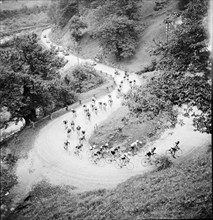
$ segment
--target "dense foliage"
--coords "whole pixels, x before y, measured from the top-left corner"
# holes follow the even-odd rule
[[[200,131],[210,133],[212,132],[211,123],[211,90],[212,88],[210,76],[210,53],[207,48],[208,46],[208,36],[205,28],[203,25],[203,19],[207,12],[208,6],[208,1],[194,0],[192,5],[191,0],[186,9],[183,11],[182,16],[183,23],[174,31],[169,42],[158,49],[161,53],[162,59],[157,68],[160,69],[164,72],[162,76],[153,80],[146,88],[137,88],[129,93],[125,98],[125,104],[128,105],[132,112],[140,115],[143,112],[149,112],[149,114],[157,115],[162,111],[166,110],[167,111],[174,105],[182,106],[181,105],[186,103],[189,107],[196,106],[203,113],[195,114],[194,123],[195,127]]]
[[[0,84],[0,99],[1,101],[0,106],[1,108],[5,106],[12,115],[12,117],[24,117],[28,123],[30,118],[30,120],[34,120],[36,116],[35,113],[36,108],[42,108],[45,114],[47,114],[54,109],[64,106],[66,104],[71,104],[74,100],[74,95],[70,90],[70,88],[66,86],[60,78],[59,72],[59,68],[63,67],[65,63],[63,59],[56,57],[54,53],[50,51],[44,50],[42,48],[38,43],[38,39],[36,34],[32,34],[14,39],[14,47],[1,51]]]
[[[88,64],[81,64],[83,65],[78,65],[73,68],[72,70],[67,73],[64,79],[67,85],[72,88],[75,92],[80,93],[85,92],[95,87],[97,87],[104,82],[104,78],[95,70],[95,68]]]
[[[57,25],[61,27],[64,27],[72,17],[73,16],[77,14],[78,10],[78,0],[61,0],[53,2],[49,8],[48,14],[52,22]]]
[[[81,20],[82,19],[78,16],[73,16],[70,20],[70,27],[69,25],[71,35],[74,40],[78,43],[80,40],[82,36],[82,30],[86,28],[87,28],[87,24]]]
[[[139,12],[140,8],[139,6],[140,0],[109,0],[105,1],[101,0],[83,0],[79,1],[73,0],[61,0],[53,3],[49,9],[48,13],[50,18],[54,24],[61,28],[65,27],[65,25],[69,25],[71,31],[71,35],[75,40],[81,36],[80,29],[83,29],[87,27],[84,23],[83,27],[80,23],[80,19],[78,19],[83,13],[87,8],[94,10],[94,24],[95,28],[90,32],[92,32],[91,37],[92,36],[98,40],[106,53],[114,54],[118,59],[129,57],[135,53],[139,38],[139,35],[142,29],[139,20]],[[80,24],[77,29],[75,24]],[[74,28],[72,27],[74,23]]]
[[[115,54],[116,58],[121,59],[119,58],[124,58],[128,57],[133,56],[137,46],[139,30],[136,24],[133,20],[129,20],[126,16],[119,16],[114,15],[110,16],[98,27],[96,35],[99,40],[101,45],[106,53],[108,53]]]
[[[20,15],[38,14],[41,12],[46,12],[48,8],[47,5],[43,5],[39,6],[34,6],[30,8],[26,6],[21,7],[23,8],[12,10],[1,10],[0,13],[0,21],[4,20],[5,19],[9,18],[11,19]]]

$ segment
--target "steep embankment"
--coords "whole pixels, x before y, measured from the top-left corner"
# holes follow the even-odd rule
[[[176,1],[172,0],[161,9],[157,11],[154,10],[155,2],[150,0],[146,0],[140,3],[141,8],[140,13],[140,22],[143,28],[146,27],[141,34],[141,36],[135,56],[130,59],[123,60],[120,64],[122,67],[130,71],[138,71],[142,69],[146,65],[150,64],[152,58],[149,53],[152,48],[154,44],[153,39],[157,41],[166,41],[166,30],[165,26],[164,21],[168,13],[176,10]],[[94,9],[85,10],[82,16],[83,20],[87,21],[88,27],[84,34],[80,44],[81,49],[80,56],[84,58],[93,58],[105,55],[104,52],[99,45],[98,41],[92,38],[90,34],[95,31],[94,22]],[[70,36],[69,29],[69,23],[62,30],[58,28],[54,29],[50,36],[51,40],[58,43],[65,47],[69,47],[74,51],[74,44]],[[109,62],[114,63],[116,62],[113,57],[107,56],[109,57],[105,58],[105,62]]]

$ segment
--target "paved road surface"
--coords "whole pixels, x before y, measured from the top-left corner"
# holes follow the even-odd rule
[[[134,170],[129,170],[125,168],[121,169],[116,169],[113,164],[105,164],[104,168],[89,163],[86,153],[88,146],[87,141],[84,145],[83,157],[82,161],[73,154],[73,147],[77,145],[78,141],[78,137],[77,134],[73,133],[70,138],[71,144],[69,151],[64,150],[63,143],[67,139],[63,123],[64,118],[70,122],[73,118],[72,112],[68,113],[50,121],[44,128],[40,130],[39,136],[37,137],[33,147],[29,154],[27,159],[19,159],[16,173],[18,177],[18,183],[12,191],[17,194],[16,200],[19,196],[21,194],[27,193],[33,185],[44,179],[55,185],[67,185],[77,187],[77,191],[91,190],[101,188],[112,188],[130,177],[138,174],[142,174],[150,170],[150,167],[145,168],[141,166],[141,157],[136,156],[131,159],[134,165]],[[178,119],[182,118],[185,123],[184,127],[177,124],[174,129],[169,129],[163,133],[161,137],[156,142],[148,144],[150,148],[156,146],[157,150],[155,153],[162,154],[178,140],[180,141],[180,146],[185,154],[190,152],[195,148],[211,142],[210,135],[195,132],[192,123],[192,119],[186,118],[180,115]],[[116,89],[111,93],[114,102],[112,107],[107,107],[106,111],[100,111],[96,116],[93,112],[90,123],[86,118],[83,113],[82,107],[77,108],[77,118],[74,119],[75,123],[81,126],[86,132],[86,139],[88,140],[91,134],[93,133],[95,124],[99,124],[105,120],[115,111],[121,106],[121,100],[116,97]],[[105,65],[97,64],[95,68],[113,75],[114,69]],[[65,69],[77,63],[77,58],[72,55],[64,57],[69,61],[64,68]],[[43,31],[41,39],[45,45],[49,46],[43,36],[48,35],[50,29]],[[135,79],[139,85],[140,81],[135,74],[131,74],[130,79]],[[106,95],[97,100],[107,102],[108,98]],[[125,83],[123,90],[125,93],[129,88],[128,83]],[[123,74],[121,70],[121,76],[116,78],[116,82],[119,83]],[[79,62],[84,62],[81,58]],[[59,56],[63,56],[61,52]]]

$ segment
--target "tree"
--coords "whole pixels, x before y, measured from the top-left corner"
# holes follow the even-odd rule
[[[56,107],[60,107],[68,102],[72,103],[74,99],[74,94],[63,84],[59,74],[59,69],[65,65],[64,60],[55,56],[55,54],[50,51],[44,50],[42,48],[38,43],[37,35],[35,34],[15,38],[13,47],[1,52],[0,85],[0,99],[1,101],[0,106],[1,108],[5,106],[12,115],[12,117],[24,117],[26,122],[29,123],[29,120],[34,120],[36,116],[35,112],[36,108],[41,107],[47,113],[52,110],[51,107],[54,102]],[[56,103],[58,99],[60,102]]]
[[[187,5],[187,9],[182,13],[183,23],[174,32],[169,43],[157,49],[161,51],[162,59],[158,66],[159,69],[163,70],[163,74],[150,82],[145,88],[137,88],[126,95],[124,104],[128,106],[131,112],[137,115],[142,115],[144,112],[149,115],[157,116],[163,111],[172,111],[172,107],[176,105],[180,107],[184,104],[188,104],[188,111],[195,105],[201,113],[194,113],[194,125],[197,130],[208,133],[212,133],[211,110],[211,103],[212,99],[211,92],[212,88],[210,70],[210,53],[207,48],[208,44],[208,37],[205,29],[203,26],[203,18],[207,12],[207,3],[200,0],[193,0],[193,8],[191,2]]]
[[[110,53],[115,54],[118,59],[129,57],[133,55],[136,49],[137,44],[138,40],[138,35],[140,31],[140,29],[137,25],[133,20],[129,20],[128,18],[124,16],[120,16],[112,15],[107,18],[103,24],[98,27],[96,34],[96,36],[100,42],[101,45],[106,52]]]
[[[87,24],[81,20],[79,16],[73,16],[71,20],[70,21],[70,27],[69,25],[71,35],[74,40],[78,43],[80,40],[82,36],[82,30],[86,28],[87,28]]]
[[[78,13],[78,0],[60,0],[58,4],[58,24],[60,27],[64,27],[69,21],[72,17],[73,16]]]
[[[69,25],[71,35],[74,40],[76,43],[77,55],[79,52],[79,48],[78,46],[79,42],[82,37],[82,29],[83,29],[87,28],[87,24],[81,20],[79,16],[73,16],[71,20],[70,21],[70,27]]]

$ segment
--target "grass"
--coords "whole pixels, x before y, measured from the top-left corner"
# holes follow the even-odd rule
[[[48,23],[49,21],[49,20],[45,12],[41,12],[38,14],[22,15],[15,17],[11,19],[8,18],[4,20],[1,22],[3,29],[4,32],[7,32],[19,29],[24,28],[31,26],[37,26]]]
[[[91,145],[95,144],[98,146],[100,146],[107,142],[111,145],[119,145],[123,151],[128,151],[131,144],[137,140],[141,140],[144,144],[152,141],[158,138],[161,133],[165,128],[165,124],[163,124],[159,127],[158,123],[160,116],[150,121],[145,122],[141,122],[140,119],[135,118],[131,116],[128,125],[124,126],[123,121],[122,123],[122,118],[127,117],[129,111],[127,107],[122,106],[107,119],[103,123],[98,126],[98,131],[92,134],[89,140]],[[123,127],[122,131],[119,131],[118,128],[122,128]],[[163,122],[162,118],[161,119]]]
[[[212,164],[211,151],[207,150],[205,146],[201,146],[201,150],[197,149],[192,156],[181,161],[166,169],[132,177],[112,190],[100,190],[87,192],[79,194],[72,194],[58,187],[56,191],[54,187],[48,185],[43,188],[37,188],[37,198],[33,190],[32,196],[19,207],[8,219],[15,219],[19,220],[30,219],[75,219],[93,220],[100,219],[110,219],[114,220],[121,219],[127,220],[134,219],[188,219],[195,218],[197,219],[212,218]],[[48,196],[42,193],[42,189],[51,190],[51,192]],[[35,213],[35,206],[37,211]]]
[[[1,6],[1,10],[17,10],[23,8],[25,6],[29,8],[36,6],[39,6],[48,4],[52,1],[48,0],[19,0],[4,0],[3,2],[2,0]]]

